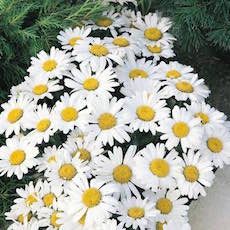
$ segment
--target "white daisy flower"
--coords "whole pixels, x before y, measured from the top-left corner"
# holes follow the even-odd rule
[[[146,45],[148,45],[153,42],[156,42],[157,45],[160,44],[166,45],[171,44],[175,40],[176,40],[172,35],[167,32],[171,26],[173,24],[172,23],[169,18],[164,17],[160,16],[162,15],[158,12],[154,13],[150,13],[144,17],[143,21],[142,17],[138,17],[136,22],[134,24],[135,28],[132,28],[131,31],[132,35],[134,38],[139,40],[141,44]]]
[[[143,57],[152,58],[154,62],[155,62],[159,61],[161,57],[166,58],[166,59],[174,57],[175,55],[172,45],[164,45],[160,44],[156,45],[155,43],[151,43],[151,44],[141,47]]]
[[[129,142],[131,137],[127,134],[132,130],[126,125],[128,122],[126,118],[122,116],[122,108],[124,104],[124,99],[117,100],[114,96],[110,101],[108,98],[98,98],[92,99],[88,105],[90,109],[91,113],[89,119],[90,124],[88,130],[92,132],[88,135],[95,137],[97,142],[106,145],[107,143],[111,146],[115,145],[114,144],[114,139],[120,143]]]
[[[177,184],[182,196],[186,195],[191,199],[197,199],[199,195],[206,196],[206,193],[204,187],[209,187],[212,185],[214,177],[215,177],[213,171],[212,162],[205,157],[200,155],[200,152],[194,153],[194,151],[193,150],[189,150],[187,154],[183,154],[184,161],[183,163],[183,167],[180,168],[180,170],[176,176]]]
[[[169,95],[174,96],[177,101],[185,101],[189,99],[190,101],[201,102],[209,96],[210,92],[208,88],[204,83],[204,79],[198,79],[198,75],[194,73],[194,76],[189,79],[176,79],[173,81],[167,81],[167,85],[165,88],[166,91],[168,91]]]
[[[165,100],[159,100],[158,95],[156,94],[148,94],[147,92],[143,92],[141,93],[136,93],[136,95],[131,98],[126,99],[124,114],[128,119],[130,124],[130,128],[134,131],[138,130],[141,132],[146,132],[151,131],[151,132],[154,136],[158,127],[157,121],[158,122],[165,119],[169,117],[170,109],[165,105],[167,105]]]
[[[38,172],[46,171],[44,170],[51,171],[53,166],[55,165],[58,160],[57,159],[64,154],[63,149],[59,147],[58,149],[55,145],[51,147],[49,146],[45,148],[44,147],[44,152],[42,156],[42,157],[37,158],[39,162],[38,161],[38,166],[35,168],[39,171]]]
[[[111,49],[108,48],[108,44],[103,40],[99,38],[91,38],[87,41],[83,41],[77,46],[75,46],[73,51],[72,53],[74,57],[75,55],[75,60],[78,62],[82,62],[87,65],[89,62],[91,66],[93,71],[95,71],[98,67],[100,65],[100,61],[102,60],[108,62],[109,65],[112,65],[112,60],[120,65],[124,64],[121,56],[113,53]]]
[[[117,208],[118,203],[116,199],[111,195],[117,191],[115,186],[111,184],[105,184],[95,179],[91,179],[90,184],[85,177],[75,180],[76,184],[71,185],[66,192],[68,196],[65,203],[60,203],[60,207],[65,211],[61,214],[60,223],[64,223],[69,221],[70,219],[75,222],[80,221],[86,227],[99,224],[111,217],[112,213],[115,213]]]
[[[148,60],[148,61],[144,58],[140,59],[136,59],[135,56],[131,55],[128,55],[128,57],[123,66],[117,66],[116,69],[116,74],[118,79],[120,83],[128,82],[137,78],[149,79],[153,79],[155,71],[154,64],[152,61]]]
[[[116,3],[117,3],[123,6],[125,4],[132,3],[137,6],[137,1],[135,0],[103,0],[104,3],[107,4],[111,2]]]
[[[115,195],[118,199],[121,195],[122,200],[126,197],[132,198],[131,197],[133,193],[137,197],[141,197],[139,192],[135,185],[136,185],[136,179],[133,174],[134,172],[134,161],[133,159],[136,152],[136,146],[131,145],[128,149],[124,155],[121,148],[114,146],[113,148],[113,152],[109,151],[108,153],[108,157],[101,155],[95,159],[94,169],[93,173],[99,181],[101,181],[107,184],[111,184],[117,187],[119,192]]]
[[[7,102],[1,105],[1,106],[3,110],[1,114],[0,115],[0,121],[1,125],[0,128],[0,132],[1,134],[5,132],[5,136],[8,137],[14,132],[18,136],[21,128],[24,132],[28,127],[28,123],[26,119],[26,114],[31,114],[35,108],[35,103],[30,98],[23,96],[25,95],[21,95],[17,98],[15,97],[11,97],[11,99]]]
[[[69,71],[75,66],[70,62],[72,61],[71,57],[71,53],[67,53],[64,51],[59,50],[58,48],[52,47],[49,54],[44,51],[40,51],[37,55],[37,57],[32,57],[31,60],[31,65],[28,69],[27,71],[33,76],[40,76],[43,78],[45,77],[50,78],[54,78],[56,77],[62,80],[63,76],[68,76],[70,75]]]
[[[42,201],[39,196],[40,186],[39,182],[35,184],[35,187],[33,181],[30,181],[28,185],[27,183],[25,186],[25,189],[21,188],[17,188],[16,191],[16,192],[19,197],[14,200],[15,206],[16,207],[20,209],[20,207],[24,207],[25,206],[30,209],[31,212],[34,213],[41,207],[43,206]],[[29,209],[24,209],[27,210]]]
[[[62,45],[62,49],[67,50],[72,50],[75,45],[78,45],[81,40],[86,40],[91,31],[91,28],[79,27],[75,27],[74,29],[70,28],[65,29],[64,31],[60,31],[59,36],[58,34],[57,38],[61,44]]]
[[[213,163],[215,167],[218,167],[223,168],[224,164],[230,164],[230,135],[229,131],[225,128],[216,127],[214,130],[207,130],[206,134],[203,140],[203,142],[201,146],[201,151],[202,155],[206,155]]]
[[[175,106],[172,111],[172,118],[168,118],[159,122],[160,127],[159,125],[158,131],[162,133],[163,133],[160,137],[161,140],[167,140],[165,145],[170,151],[173,147],[177,147],[180,142],[183,151],[186,152],[188,148],[192,148],[199,149],[200,147],[203,136],[203,128],[202,128],[200,123],[200,119],[198,118],[193,117],[193,115],[184,108],[180,108],[177,106]]]
[[[25,81],[23,86],[22,87],[23,91],[22,93],[29,97],[34,99],[35,103],[36,102],[40,99],[49,98],[49,99],[53,99],[53,97],[52,93],[58,91],[63,90],[64,87],[58,84],[59,82],[59,80],[50,80],[47,78],[41,77],[37,75],[38,76],[25,77]]]
[[[28,128],[33,130],[27,134],[26,138],[30,141],[37,144],[41,144],[44,140],[45,143],[49,142],[50,136],[54,135],[54,134],[57,130],[57,125],[55,120],[54,111],[47,107],[47,104],[39,105],[38,104],[36,111],[33,113],[26,115],[27,117],[27,122],[29,123]]]
[[[74,90],[71,91],[76,95],[76,97],[82,96],[88,100],[91,96],[93,98],[99,96],[105,96],[109,98],[113,97],[110,93],[115,91],[115,87],[119,86],[119,85],[115,80],[116,76],[114,73],[114,71],[111,66],[106,67],[107,62],[103,59],[99,60],[99,64],[94,74],[90,65],[85,65],[84,63],[80,64],[80,69],[75,68],[72,71],[73,76],[70,78],[66,78],[64,82],[65,86]]]
[[[88,119],[88,109],[84,109],[86,106],[86,102],[83,97],[78,96],[74,95],[69,95],[68,93],[64,93],[64,95],[60,97],[61,100],[56,102],[56,104],[54,110],[56,122],[57,127],[65,134],[66,134],[76,126],[81,129],[82,128],[86,125],[87,125]]]
[[[143,93],[145,90],[148,94],[148,95],[152,94],[157,95],[158,99],[166,99],[167,97],[167,92],[165,92],[164,88],[162,88],[164,85],[164,83],[160,81],[156,80],[139,78],[136,78],[131,81],[126,81],[123,83],[123,87],[121,87],[120,92],[125,96],[130,98],[136,95],[136,94]]]
[[[19,180],[22,179],[23,175],[28,173],[28,169],[32,168],[38,164],[38,160],[34,158],[39,154],[39,149],[32,144],[32,143],[28,141],[28,139],[24,137],[20,138],[17,136],[13,136],[12,138],[6,139],[6,145],[1,146],[0,149],[1,154],[0,157],[0,168],[1,176],[7,173],[7,177],[11,177],[12,175],[16,175]]]
[[[125,227],[126,229],[130,228],[135,229],[145,230],[151,220],[152,219],[153,219],[157,216],[159,212],[155,209],[155,203],[151,202],[150,203],[147,199],[143,200],[140,198],[130,197],[132,198],[122,200],[119,203],[118,208],[117,215],[120,215],[117,218],[119,222],[118,229]]]
[[[153,192],[148,190],[143,192],[144,197],[148,199],[151,203],[155,204],[155,208],[160,212],[156,217],[155,220],[160,222],[161,223],[168,222],[171,220],[182,219],[187,218],[187,217],[189,206],[185,204],[188,202],[188,198],[183,197],[182,198],[179,190],[171,190],[167,191],[163,189],[164,190],[160,190],[156,193]]]
[[[86,21],[84,24],[89,27],[93,29],[91,30],[97,30],[97,29],[101,30],[105,30],[109,29],[111,33],[111,34],[115,36],[117,34],[116,29],[116,28],[120,28],[123,24],[124,26],[124,22],[122,17],[120,17],[120,14],[113,9],[109,10],[111,11],[105,11],[101,14],[103,15],[97,19],[95,23],[95,21]]]
[[[79,154],[73,157],[68,153],[64,151],[63,155],[58,158],[51,171],[46,171],[44,176],[48,178],[46,179],[53,184],[57,184],[62,185],[65,191],[71,184],[75,183],[76,178],[84,176],[86,172],[90,171],[90,169],[87,165],[86,166],[87,162],[83,162],[79,157]]]
[[[139,56],[140,54],[140,49],[136,41],[127,33],[124,33],[118,36],[109,37],[105,37],[104,40],[107,44],[108,47],[112,52],[113,53],[117,54],[122,57],[125,57],[127,53],[129,53],[134,54]]]
[[[205,130],[215,130],[216,127],[223,127],[227,118],[225,114],[217,110],[204,102],[201,103],[193,102],[192,101],[191,105],[186,105],[187,109],[191,112],[193,116],[201,119],[201,123]]]
[[[165,80],[178,79],[191,79],[194,75],[193,70],[194,69],[190,66],[183,65],[176,61],[172,61],[168,63],[168,64],[162,61],[161,61],[157,67],[156,65],[156,69],[155,78],[156,78],[160,80]]]
[[[166,189],[167,188],[171,189],[176,187],[176,183],[175,176],[176,172],[179,170],[181,162],[181,158],[179,157],[177,151],[173,150],[167,154],[165,147],[163,143],[158,143],[155,147],[153,143],[149,143],[145,148],[138,152],[135,158],[135,166],[134,173],[136,177],[143,185],[143,187],[151,190],[156,191],[160,188]]]

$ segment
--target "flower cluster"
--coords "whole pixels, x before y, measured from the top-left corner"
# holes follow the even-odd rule
[[[230,134],[225,115],[209,105],[205,101],[210,92],[203,79],[199,79],[193,68],[168,59],[174,56],[173,47],[174,38],[168,31],[171,26],[170,20],[164,17],[158,12],[149,14],[145,16],[125,8],[121,12],[117,12],[112,8],[95,22],[91,21],[84,22],[84,27],[62,30],[57,38],[62,46],[62,50],[52,47],[49,53],[42,51],[32,58],[25,81],[16,86],[12,87],[9,101],[1,105],[2,109],[0,116],[0,133],[6,136],[6,144],[0,148],[0,175],[15,176],[20,180],[35,166],[34,181],[23,187],[16,190],[18,196],[5,218],[14,222],[8,228],[14,230],[35,230],[39,229],[58,230],[88,230],[93,229],[108,230],[136,229],[169,230],[189,230],[188,217],[189,201],[206,195],[205,189],[213,184],[214,169],[230,163]]]

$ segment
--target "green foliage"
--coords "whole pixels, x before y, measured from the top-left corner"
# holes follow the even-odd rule
[[[214,47],[223,51],[230,51],[230,0],[208,0],[210,1],[192,0],[139,0],[140,4],[144,6],[142,11],[146,13],[146,9],[151,7],[147,5],[151,3],[154,8],[161,11],[171,18],[174,24],[172,29],[172,33],[176,36],[181,47],[186,51],[190,52],[199,51],[205,47]]]

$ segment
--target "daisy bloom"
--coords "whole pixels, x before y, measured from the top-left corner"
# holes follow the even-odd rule
[[[134,26],[136,27],[131,29],[131,33],[134,38],[139,40],[141,44],[146,45],[144,44],[148,45],[153,42],[156,42],[157,46],[159,44],[167,45],[170,44],[175,40],[176,40],[171,34],[167,33],[172,24],[172,23],[169,18],[163,17],[161,16],[159,12],[155,12],[157,13],[150,13],[144,17],[143,21],[142,17],[138,17],[136,22],[134,22]]]
[[[101,155],[95,159],[94,169],[93,173],[99,181],[101,181],[107,184],[111,184],[117,187],[119,192],[116,197],[118,198],[121,196],[123,200],[126,197],[131,197],[131,194],[133,194],[137,197],[140,197],[140,194],[138,190],[135,185],[136,184],[136,180],[133,174],[134,170],[134,161],[133,159],[136,152],[136,146],[131,145],[128,149],[124,155],[121,148],[114,146],[113,148],[113,152],[109,151],[108,154],[109,158],[103,155]]]
[[[88,110],[83,108],[87,107],[86,106],[86,102],[82,96],[71,95],[71,97],[68,93],[64,93],[64,95],[60,97],[61,100],[56,102],[56,104],[54,110],[56,122],[56,124],[60,131],[63,131],[64,134],[66,134],[76,126],[81,129],[82,128],[86,125],[87,125],[88,117]]]
[[[183,197],[182,198],[179,190],[171,190],[167,191],[163,189],[164,190],[160,190],[156,193],[153,192],[148,190],[143,192],[144,197],[148,199],[151,203],[155,204],[155,207],[160,213],[156,216],[155,220],[158,222],[163,223],[168,222],[171,220],[173,220],[187,218],[187,217],[189,206],[185,204],[188,202],[188,198]]]
[[[22,179],[23,175],[28,173],[28,169],[32,168],[38,164],[38,160],[34,158],[39,154],[39,149],[36,147],[30,142],[29,142],[27,138],[23,137],[21,138],[17,136],[13,136],[12,138],[6,139],[6,145],[1,146],[0,149],[1,154],[0,157],[0,168],[1,176],[7,173],[7,177],[11,177],[12,175],[16,175],[19,180]]]
[[[57,38],[61,44],[62,45],[62,49],[67,50],[72,50],[75,45],[78,45],[81,40],[86,40],[91,31],[91,28],[79,27],[75,27],[74,29],[70,28],[65,29],[64,31],[60,31],[59,36],[58,34]]]
[[[39,76],[42,78],[54,78],[56,77],[62,80],[63,76],[68,76],[70,75],[69,71],[75,66],[70,62],[72,61],[71,57],[71,53],[67,53],[64,51],[59,50],[58,48],[52,47],[49,54],[44,51],[40,51],[37,55],[37,57],[32,57],[31,60],[31,65],[28,69],[27,71],[33,76]]]
[[[192,76],[193,78],[194,73],[192,73],[193,69],[191,66],[189,66],[183,65],[176,61],[172,61],[167,64],[165,62],[161,61],[157,67],[156,65],[156,69],[155,78],[156,78],[160,80],[164,80],[181,79],[190,79]]]
[[[130,128],[134,131],[138,130],[141,132],[146,132],[151,131],[151,132],[154,136],[158,127],[157,121],[158,122],[165,119],[169,117],[170,109],[165,105],[167,105],[165,100],[159,100],[158,95],[156,94],[148,94],[147,92],[143,92],[141,93],[136,93],[136,95],[131,98],[126,100],[124,112],[124,117],[125,115],[128,119],[130,124]]]
[[[34,99],[35,103],[36,102],[40,99],[48,98],[49,99],[53,99],[53,97],[52,93],[55,92],[62,90],[63,90],[64,87],[58,84],[59,82],[59,80],[49,80],[48,78],[44,78],[39,76],[32,76],[30,77],[25,77],[25,81],[23,87],[23,91],[22,93],[29,97]]]
[[[216,127],[223,127],[227,118],[225,114],[217,110],[204,102],[199,103],[195,102],[192,102],[191,105],[186,105],[187,109],[191,112],[194,117],[200,118],[202,126],[203,126],[205,130],[215,130]]]
[[[107,219],[111,218],[112,213],[115,213],[117,208],[117,200],[111,195],[117,191],[115,186],[111,184],[104,184],[104,183],[93,178],[89,183],[86,178],[82,177],[77,179],[75,184],[73,184],[67,189],[66,194],[70,197],[67,197],[66,202],[60,203],[60,207],[63,209],[63,213],[61,214],[60,223],[66,223],[70,219],[75,222],[79,222],[83,224],[87,229],[94,224],[94,226],[101,223]]]
[[[166,91],[168,91],[169,95],[174,96],[177,101],[185,101],[189,99],[190,101],[201,102],[209,96],[210,92],[208,88],[204,83],[204,79],[198,79],[198,75],[194,74],[194,76],[189,79],[176,79],[173,81],[167,81],[167,85],[165,88]]]
[[[131,81],[126,81],[123,83],[123,87],[121,87],[120,91],[124,96],[128,97],[132,97],[136,95],[137,94],[144,93],[142,92],[146,91],[148,95],[153,94],[159,98],[157,99],[166,99],[167,97],[167,92],[165,92],[164,88],[162,88],[164,85],[164,83],[160,81],[156,80],[140,78],[141,77],[137,78],[136,78]]]
[[[14,132],[17,136],[19,133],[21,128],[24,132],[28,127],[28,123],[26,119],[26,114],[31,114],[35,108],[35,103],[29,98],[21,94],[18,98],[14,97],[15,96],[11,97],[9,101],[1,105],[1,106],[3,110],[1,114],[0,115],[0,121],[1,125],[0,128],[0,132],[1,134],[5,132],[5,136],[8,137]]]
[[[153,78],[153,76],[155,72],[154,64],[152,61],[148,60],[147,62],[145,58],[139,59],[135,59],[135,56],[133,55],[128,55],[128,57],[123,66],[117,66],[116,69],[116,74],[118,79],[120,83],[128,82],[137,78],[149,79]]]
[[[160,44],[156,45],[155,43],[151,43],[151,44],[141,47],[143,57],[152,58],[154,62],[155,62],[159,61],[161,57],[166,58],[166,59],[171,58],[175,56],[175,54],[172,48],[174,47],[171,45],[164,45]]]
[[[223,127],[217,127],[213,130],[207,130],[205,137],[203,138],[203,142],[202,146],[201,151],[200,151],[202,155],[206,155],[213,163],[214,166],[217,167],[223,168],[224,164],[230,164],[230,137],[229,130]]]
[[[32,129],[32,131],[28,133],[26,137],[32,142],[34,143],[41,144],[43,141],[47,143],[52,135],[57,131],[57,125],[55,120],[54,111],[47,107],[47,103],[42,105],[38,105],[36,111],[33,113],[26,115],[27,116],[27,120],[29,129]]]
[[[184,159],[183,166],[180,170],[176,176],[177,184],[182,196],[186,195],[191,199],[197,199],[199,194],[203,195],[201,196],[206,196],[206,193],[204,187],[209,187],[212,185],[214,177],[215,177],[213,171],[212,163],[206,156],[202,156],[201,157],[200,152],[194,153],[194,151],[190,149],[186,155],[184,152],[183,157]]]
[[[50,171],[51,171],[53,166],[55,165],[58,160],[57,159],[64,154],[63,149],[59,147],[58,149],[55,145],[53,147],[49,146],[45,148],[44,149],[42,157],[37,158],[38,160],[38,164],[36,168],[39,171],[37,172],[41,172],[45,170]]]
[[[130,141],[130,137],[127,132],[130,132],[130,128],[126,125],[128,122],[126,118],[122,116],[122,108],[124,104],[124,99],[117,100],[114,96],[110,101],[108,98],[96,98],[91,100],[88,106],[91,112],[89,119],[89,123],[91,123],[87,129],[92,132],[88,135],[95,137],[97,142],[100,144],[106,145],[107,143],[111,146],[115,145],[114,144],[114,139],[120,143],[128,142]]]
[[[82,96],[88,100],[91,96],[93,98],[99,96],[105,96],[109,98],[113,97],[110,93],[115,91],[115,87],[119,86],[119,85],[115,80],[116,76],[111,66],[106,67],[106,62],[104,59],[100,59],[98,67],[95,72],[91,70],[93,68],[89,65],[85,65],[84,63],[80,64],[80,69],[76,68],[72,70],[72,74],[71,78],[66,78],[64,82],[65,86],[74,90],[71,91],[76,95],[76,97]]]
[[[65,190],[73,183],[76,178],[84,176],[84,174],[90,170],[90,169],[87,165],[86,166],[87,162],[83,162],[79,157],[79,154],[75,155],[77,156],[72,157],[68,152],[64,151],[63,155],[60,156],[57,160],[56,164],[53,166],[51,171],[45,171],[45,177],[47,177],[47,180],[53,184],[58,184],[63,186],[64,190]]]
[[[200,147],[203,135],[203,130],[200,123],[200,119],[195,117],[189,112],[184,108],[180,108],[177,106],[175,106],[172,111],[172,118],[168,118],[159,122],[159,126],[158,131],[162,133],[160,137],[161,140],[167,140],[165,145],[170,151],[173,147],[177,147],[180,142],[183,151],[186,152],[187,148],[192,148],[199,149]]]
[[[115,28],[120,28],[123,24],[124,26],[124,22],[122,18],[121,16],[120,18],[120,14],[113,9],[109,10],[111,11],[105,11],[101,14],[103,15],[97,19],[96,22],[92,21],[87,21],[86,20],[85,25],[90,27],[93,30],[97,30],[97,29],[101,30],[105,30],[109,29],[112,35],[116,35],[117,33]]]
[[[128,229],[129,228],[136,229],[145,230],[151,220],[152,219],[153,219],[158,215],[159,211],[156,210],[154,206],[155,206],[155,203],[151,202],[150,203],[147,199],[143,200],[140,198],[131,197],[131,198],[121,200],[121,202],[119,202],[118,208],[117,215],[120,215],[117,218],[119,221],[118,229],[122,229],[124,227]]]
[[[144,188],[150,189],[156,192],[160,188],[166,189],[167,188],[171,189],[176,187],[175,174],[179,169],[181,161],[181,157],[178,157],[178,153],[174,150],[173,150],[167,154],[163,143],[159,143],[155,146],[154,144],[150,143],[145,148],[138,152],[135,158],[135,167],[134,172],[137,179],[142,183]]]
[[[109,49],[110,50],[114,53],[119,55],[120,56],[125,57],[126,54],[129,53],[137,55],[140,55],[140,49],[138,46],[137,42],[127,33],[124,33],[118,36],[109,37],[105,37],[104,40],[107,44]]]
[[[120,65],[124,64],[121,56],[112,52],[112,50],[108,48],[108,44],[103,40],[99,38],[91,38],[87,41],[83,41],[77,46],[75,46],[73,51],[72,53],[74,57],[75,55],[75,60],[78,62],[82,62],[85,64],[91,63],[90,64],[94,72],[97,69],[100,64],[101,60],[108,62],[109,65],[112,65],[112,61]]]

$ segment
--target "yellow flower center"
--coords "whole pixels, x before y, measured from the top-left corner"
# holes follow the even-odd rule
[[[49,193],[43,196],[43,202],[46,207],[48,207],[52,205],[55,198],[55,195],[53,193]]]
[[[36,192],[33,196],[32,194],[27,197],[25,201],[25,204],[29,206],[36,202],[37,202],[37,200],[35,196],[37,195]]]
[[[161,223],[162,222],[157,222],[156,225],[156,230],[163,230],[163,227],[166,223],[167,225],[167,222]]]
[[[208,115],[201,112],[199,112],[195,114],[194,117],[199,118],[200,118],[203,125],[204,125],[208,123],[209,123],[209,119]]]
[[[176,70],[171,70],[167,72],[166,76],[169,78],[177,79],[178,78],[181,76],[181,73]]]
[[[166,177],[169,173],[169,166],[167,162],[163,159],[155,159],[151,161],[150,165],[150,169],[153,174],[159,177]]]
[[[40,120],[37,125],[37,127],[36,127],[39,132],[44,132],[50,127],[51,123],[52,122],[48,119],[42,119],[44,120]]]
[[[145,78],[149,77],[148,76],[148,73],[145,71],[141,69],[134,69],[130,71],[129,76],[131,79],[134,79],[138,77]]]
[[[124,164],[125,165],[120,165],[114,168],[113,173],[113,177],[116,182],[117,180],[117,182],[122,184],[127,183],[129,182],[132,176],[132,171],[129,166]]]
[[[9,161],[11,165],[19,165],[24,162],[24,161],[26,157],[26,155],[24,151],[19,149],[18,149],[14,151],[13,151],[10,156]]]
[[[61,225],[57,223],[58,218],[59,220],[58,213],[60,212],[56,211],[55,212],[54,211],[50,217],[50,224],[54,227],[59,228]]]
[[[172,128],[174,135],[179,138],[183,138],[187,136],[188,135],[190,130],[188,126],[185,122],[178,122],[174,124]]]
[[[173,207],[172,203],[169,199],[165,198],[160,198],[156,203],[156,209],[158,209],[159,210],[161,214],[169,214],[171,211]]]
[[[68,122],[75,121],[78,117],[78,111],[73,107],[68,107],[64,108],[61,112],[61,116],[64,121]]]
[[[126,38],[122,37],[116,37],[118,38],[114,38],[113,43],[115,45],[121,47],[125,47],[129,46],[129,42]]]
[[[23,214],[20,214],[17,219],[21,224],[24,224],[24,218]],[[27,215],[27,221],[30,221],[31,217],[32,219],[32,214],[30,211]]]
[[[145,121],[149,121],[153,120],[155,116],[155,112],[150,106],[142,105],[143,106],[139,106],[136,111],[136,113],[139,119]]]
[[[93,45],[92,45],[90,49],[90,53],[94,54],[93,55],[101,57],[102,56],[106,56],[108,53],[108,49],[104,46],[99,44],[95,44]]]
[[[199,176],[199,172],[196,166],[191,165],[187,166],[184,169],[184,173],[183,171],[185,179],[189,182],[194,182],[198,180]]]
[[[80,218],[80,220],[78,222],[79,224],[84,225],[85,223],[86,216],[87,212]]]
[[[80,159],[84,161],[90,161],[91,159],[91,155],[89,151],[86,149],[82,148],[78,150],[80,153]]]
[[[53,156],[50,156],[48,159],[48,163],[56,162],[56,158],[53,154]]]
[[[176,87],[179,91],[187,93],[192,93],[194,91],[193,87],[189,82],[183,81],[179,81],[176,85]]]
[[[134,219],[139,219],[143,218],[145,214],[145,210],[143,208],[137,207],[131,207],[133,208],[129,208],[128,211],[128,216]]]
[[[100,27],[110,27],[108,26],[112,25],[113,21],[109,18],[105,17],[103,17],[99,18],[96,22],[96,25]]]
[[[93,78],[90,78],[86,79],[83,83],[84,90],[85,89],[89,91],[96,90],[99,86],[99,81],[97,79]]]
[[[12,109],[9,113],[7,118],[9,122],[10,123],[12,124],[16,122],[21,119],[21,118],[23,115],[23,110],[19,108],[14,108],[16,109]]]
[[[221,140],[218,138],[212,137],[208,139],[207,144],[208,147],[211,152],[216,153],[220,153],[223,149],[223,144]]]
[[[148,45],[147,48],[151,53],[161,53],[161,51],[162,51],[160,46],[154,45],[155,46]]]
[[[69,45],[73,47],[74,46],[76,45],[77,41],[82,40],[80,36],[76,36],[78,37],[74,37],[69,40]]]
[[[76,175],[77,171],[75,167],[71,164],[69,163],[65,163],[67,164],[63,164],[60,168],[58,172],[60,177],[65,180],[70,180]]]
[[[157,28],[152,27],[147,29],[146,29],[144,33],[145,37],[150,40],[153,41],[157,41],[162,38],[162,32]]]
[[[117,123],[116,119],[112,114],[108,113],[103,113],[98,119],[98,124],[101,130],[107,130],[113,128],[116,124]]]
[[[102,195],[100,191],[98,189],[94,188],[90,188],[86,190],[85,190],[82,196],[82,201],[85,205],[87,208],[91,208],[97,206],[101,201]]]
[[[47,85],[41,84],[37,85],[33,88],[33,93],[36,95],[41,95],[47,92],[48,90],[48,89]]]
[[[47,72],[51,72],[52,71],[56,68],[57,64],[57,62],[53,59],[52,59],[45,61],[43,64],[43,70]]]

